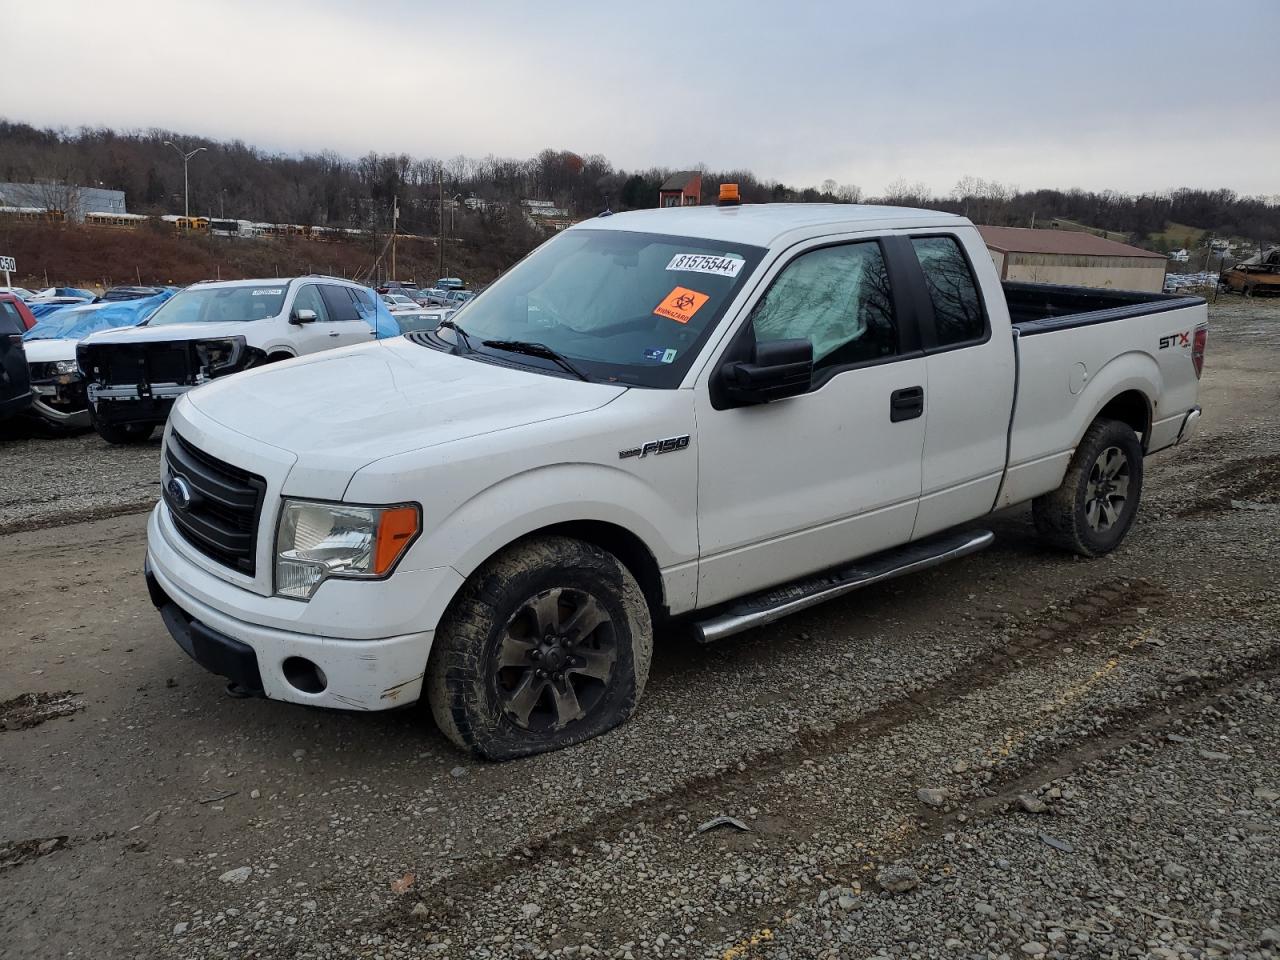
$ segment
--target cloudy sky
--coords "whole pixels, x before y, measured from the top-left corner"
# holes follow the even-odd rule
[[[1231,5],[1179,0],[844,0],[736,0],[730,3],[435,0],[170,0],[162,4],[137,0],[6,2],[3,116],[40,125],[159,127],[248,142],[271,151],[404,152],[419,156],[529,156],[546,146],[607,155],[616,166],[751,168],[761,177],[806,186],[830,177],[876,194],[898,177],[946,193],[964,175],[1020,186],[1159,190],[1181,185],[1229,187],[1243,193],[1280,194],[1280,133],[1274,83],[1280,0]]]

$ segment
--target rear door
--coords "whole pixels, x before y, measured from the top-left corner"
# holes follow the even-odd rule
[[[921,499],[913,537],[919,538],[985,514],[992,508],[1004,469],[1015,379],[1013,348],[1005,303],[986,303],[980,290],[1000,288],[990,256],[973,228],[913,234],[904,239],[910,249],[903,258],[915,275],[912,285],[917,295],[928,382]]]
[[[365,342],[375,337],[376,333],[364,319],[360,317],[355,299],[357,292],[348,287],[335,284],[320,284],[320,290],[328,312],[327,334],[331,342],[328,346],[342,346]]]
[[[26,328],[22,317],[14,304],[6,300],[0,300],[0,416],[7,416],[26,406],[30,397],[29,373],[22,338]]]

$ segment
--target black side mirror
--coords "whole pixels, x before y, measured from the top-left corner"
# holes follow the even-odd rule
[[[732,361],[721,367],[720,374],[724,395],[734,405],[760,404],[808,392],[811,384],[813,365],[813,344],[807,339],[787,339],[761,342],[756,343],[754,361]]]
[[[294,310],[290,322],[294,324],[299,325],[316,322],[317,318],[315,310],[304,308]]]

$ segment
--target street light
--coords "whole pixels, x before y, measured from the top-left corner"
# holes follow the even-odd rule
[[[185,152],[174,143],[166,140],[164,144],[174,149],[183,160],[184,178],[184,219],[188,221],[187,225],[189,228],[189,186],[187,166],[190,159],[200,152],[204,151],[208,148],[201,147],[189,152]]]

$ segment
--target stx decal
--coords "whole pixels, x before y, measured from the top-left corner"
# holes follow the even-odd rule
[[[1186,347],[1190,346],[1190,331],[1171,334],[1161,337],[1159,341],[1159,348],[1164,349],[1175,346],[1182,347]]]

